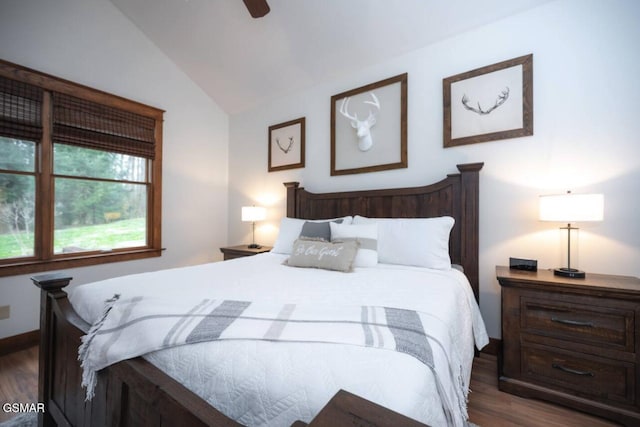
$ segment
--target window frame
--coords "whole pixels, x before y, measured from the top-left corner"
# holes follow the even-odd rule
[[[88,266],[106,263],[136,260],[161,256],[163,248],[161,243],[162,195],[162,144],[163,110],[24,67],[0,59],[0,76],[38,86],[44,90],[42,109],[43,132],[41,141],[36,141],[36,210],[34,234],[35,240],[34,257],[13,258],[0,260],[0,277],[62,269]],[[154,159],[147,159],[148,188],[147,197],[147,245],[143,247],[115,249],[107,252],[101,251],[82,252],[66,254],[55,254],[53,242],[54,230],[54,215],[53,190],[54,186],[52,123],[52,92],[57,92],[154,119],[155,154]]]

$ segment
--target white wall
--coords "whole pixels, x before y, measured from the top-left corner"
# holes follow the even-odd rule
[[[605,201],[605,222],[581,225],[578,266],[586,271],[640,276],[640,150],[639,85],[640,65],[640,2],[633,0],[559,0],[378,65],[286,97],[230,118],[229,178],[229,243],[249,242],[251,228],[240,220],[240,206],[257,202],[269,206],[269,219],[257,227],[256,240],[269,245],[276,238],[278,221],[285,213],[283,181],[299,180],[310,191],[333,191],[422,185],[442,178],[455,170],[458,163],[485,161],[481,174],[480,231],[480,305],[490,336],[500,338],[500,290],[495,277],[495,265],[506,265],[509,256],[536,258],[541,268],[561,267],[563,250],[557,225],[537,221],[537,195],[564,191],[604,193]],[[534,53],[534,136],[446,149],[442,148],[442,78],[529,53]],[[406,169],[330,178],[330,97],[343,91],[405,72],[409,74],[408,150],[410,166]],[[306,116],[306,169],[267,173],[267,126]]]
[[[200,263],[220,258],[218,248],[227,242],[227,212],[228,116],[147,39],[141,32],[107,0],[1,0],[0,5],[0,58],[31,68],[157,107],[165,110],[163,164],[163,245],[167,249],[160,258],[104,265],[70,270],[76,284],[88,282],[125,274]],[[39,293],[27,276],[0,278],[0,305],[11,304],[11,318],[0,322],[0,338],[38,329]]]

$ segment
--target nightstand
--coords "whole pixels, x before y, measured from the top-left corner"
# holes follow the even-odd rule
[[[251,256],[265,252],[269,252],[272,248],[271,246],[262,246],[259,248],[249,248],[248,245],[241,245],[237,246],[225,247],[219,249],[224,255],[224,260],[228,260],[242,257]]]
[[[534,272],[511,270],[507,267],[497,267],[496,272],[502,295],[502,351],[499,357],[499,389],[520,396],[542,399],[607,418],[631,426],[640,426],[640,279],[634,277],[593,274],[587,273],[586,278],[575,279],[556,276],[549,270]]]

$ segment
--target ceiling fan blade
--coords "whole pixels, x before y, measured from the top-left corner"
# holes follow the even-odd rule
[[[269,6],[266,0],[243,0],[249,12],[253,18],[259,18],[265,16],[270,10]]]

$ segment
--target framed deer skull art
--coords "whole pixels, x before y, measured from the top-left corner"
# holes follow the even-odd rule
[[[531,54],[480,68],[443,79],[443,93],[444,123],[443,144],[445,148],[456,146],[524,136],[533,135],[533,92],[532,79],[533,57]]]
[[[305,165],[305,117],[274,125],[269,127],[268,164],[268,172],[298,168],[303,168]]]
[[[331,175],[344,175],[407,167],[407,73],[335,95],[331,97]]]

